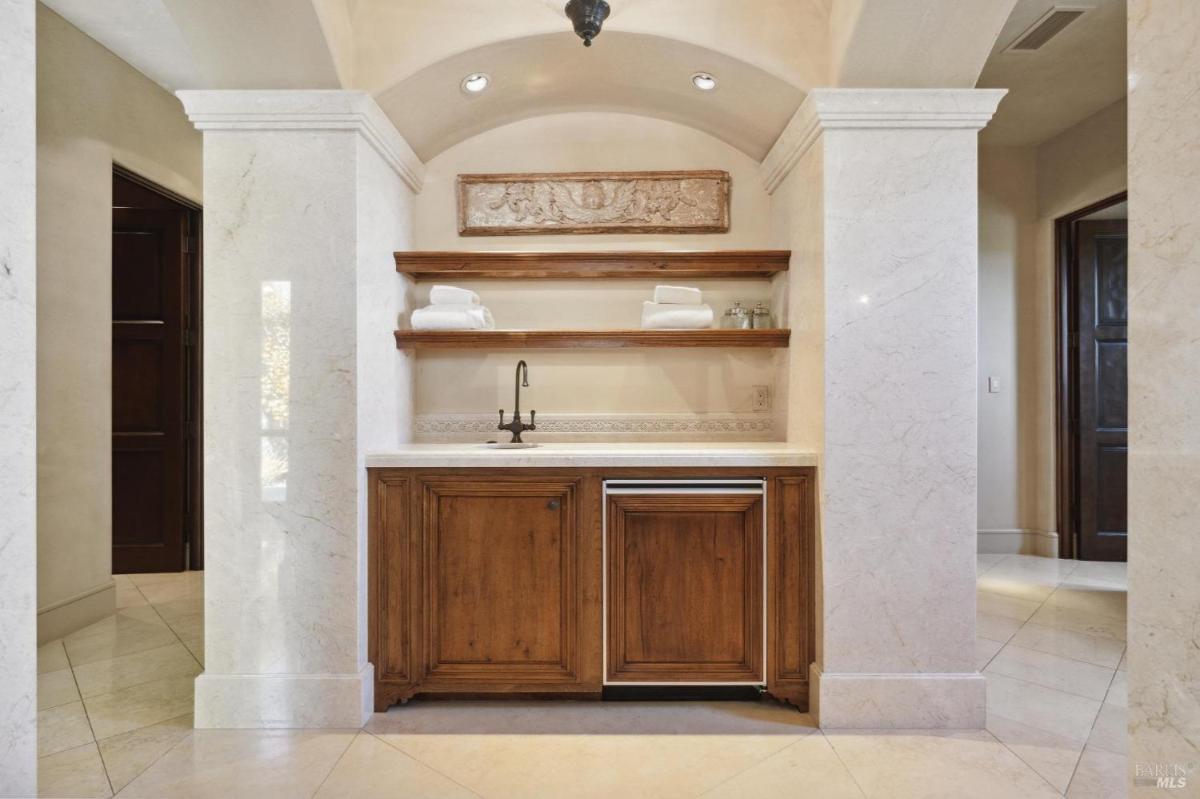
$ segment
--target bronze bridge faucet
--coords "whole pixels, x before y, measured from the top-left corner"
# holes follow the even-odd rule
[[[522,443],[521,432],[530,431],[536,430],[535,419],[536,411],[530,411],[530,423],[527,425],[522,422],[520,411],[520,390],[522,386],[529,387],[528,376],[528,366],[524,360],[520,360],[517,365],[515,379],[515,408],[512,422],[504,424],[504,409],[499,409],[499,430],[507,430],[511,432],[512,436],[510,443]]]

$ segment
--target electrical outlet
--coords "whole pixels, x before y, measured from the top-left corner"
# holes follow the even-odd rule
[[[756,385],[752,387],[753,391],[752,400],[752,410],[756,412],[761,412],[770,411],[771,407],[771,398],[770,387],[766,385]]]

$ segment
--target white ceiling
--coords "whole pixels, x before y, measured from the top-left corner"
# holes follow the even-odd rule
[[[977,83],[978,87],[1010,89],[993,120],[983,132],[981,142],[994,146],[1019,146],[1039,144],[1123,98],[1126,92],[1126,0],[1020,0],[1002,31]],[[1055,5],[1091,8],[1036,52],[1007,52],[1005,48]]]
[[[985,144],[1037,144],[1112,103],[1125,94],[1124,0],[1073,0],[1096,6],[1036,53],[1006,53],[1003,48],[1053,4],[1052,0],[615,0],[603,33],[589,50],[575,40],[557,0],[45,0],[47,5],[165,88],[358,88],[372,92],[420,154],[426,158],[481,130],[532,116],[578,110],[615,110],[672,120],[701,129],[758,158],[766,152],[808,90],[815,86],[971,86],[987,49],[996,42],[977,85],[1011,89],[984,137]],[[475,70],[491,73],[496,82],[483,96],[467,97],[457,89],[462,76]],[[703,95],[686,81],[697,70],[715,73],[719,90]]]
[[[567,0],[318,0],[325,5],[341,3],[354,31],[354,86],[378,93],[431,65],[452,56],[497,43],[542,34],[572,31],[563,9]],[[824,83],[826,76],[829,0],[611,0],[611,13],[591,50],[603,51],[612,32],[640,33],[670,39],[726,54],[805,89]]]
[[[121,57],[139,71],[169,90],[197,85],[202,76],[191,51],[162,0],[40,0],[82,31]]]
[[[681,122],[709,133],[759,160],[765,155],[805,95],[792,84],[728,55],[671,39],[617,31],[605,31],[591,48],[584,48],[571,31],[559,32],[498,42],[460,54],[423,69],[378,95],[377,100],[418,154],[426,161],[452,145],[488,129],[529,117],[575,111],[617,111]],[[471,96],[459,89],[462,77],[474,72],[486,72],[493,80],[488,90]],[[701,70],[717,77],[716,90],[701,92],[691,84],[691,76]]]
[[[42,0],[47,6],[168,91],[189,88],[237,89],[339,88],[339,79],[320,19],[310,0],[103,0]]]

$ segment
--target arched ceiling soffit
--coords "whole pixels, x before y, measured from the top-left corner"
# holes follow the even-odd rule
[[[833,0],[830,15],[830,85],[851,88],[973,88],[1002,28],[1017,0]]]
[[[804,97],[802,89],[764,70],[723,53],[659,36],[606,30],[591,48],[583,48],[573,33],[563,31],[494,43],[433,63],[376,96],[378,102],[420,157],[426,161],[449,147],[486,130],[526,118],[575,111],[612,111],[665,119],[706,132],[761,161]],[[488,90],[471,96],[459,88],[464,75],[485,71],[492,79]],[[689,80],[695,71],[711,72],[719,80],[716,90],[701,93]]]
[[[563,11],[565,0],[382,0],[314,0],[326,21],[339,16],[344,37],[347,24],[353,35],[353,86],[378,94],[430,66],[458,54],[517,39],[572,30]],[[714,51],[759,68],[804,90],[827,83],[829,0],[610,0],[612,10],[592,51],[603,51],[611,33],[637,33],[666,38]]]

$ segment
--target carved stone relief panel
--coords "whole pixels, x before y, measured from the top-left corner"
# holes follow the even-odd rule
[[[458,177],[459,235],[593,234],[608,233],[716,233],[729,231],[729,173],[722,171],[492,174],[463,174]]]

